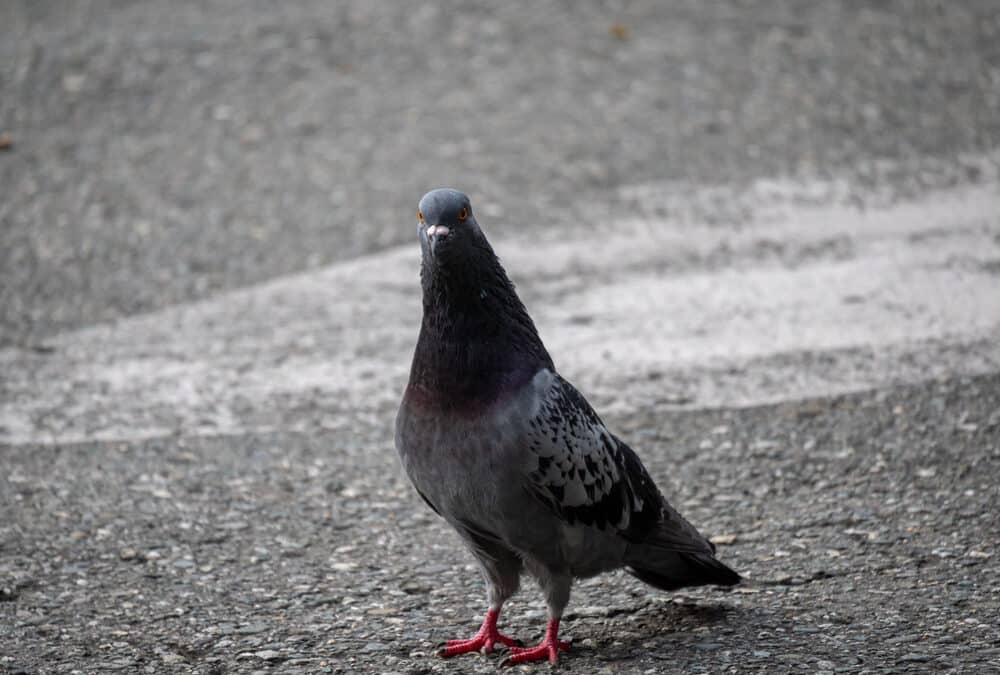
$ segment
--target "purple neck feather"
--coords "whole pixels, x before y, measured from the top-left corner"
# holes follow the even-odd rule
[[[447,261],[424,261],[421,271],[424,313],[406,395],[422,404],[464,412],[480,411],[504,400],[518,391],[542,368],[554,369],[552,361],[513,286],[489,245],[484,239],[461,256]]]

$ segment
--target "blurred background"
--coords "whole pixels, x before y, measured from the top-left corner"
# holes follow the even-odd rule
[[[6,139],[0,158],[0,345],[24,344],[61,330],[141,312],[411,241],[413,204],[431,186],[456,185],[473,195],[481,219],[509,231],[605,227],[609,217],[643,208],[622,199],[619,187],[654,182],[737,185],[762,177],[849,179],[857,192],[918,193],[936,185],[977,180],[981,166],[963,166],[962,156],[1000,147],[1000,15],[994,2],[620,2],[546,3],[436,2],[432,3],[196,1],[156,2],[9,0],[0,5],[0,131]]]

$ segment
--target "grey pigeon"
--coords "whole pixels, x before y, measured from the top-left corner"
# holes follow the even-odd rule
[[[633,450],[611,433],[581,394],[558,373],[514,287],[474,217],[468,196],[453,189],[437,189],[423,196],[418,207],[418,233],[422,250],[423,317],[408,384],[396,421],[395,441],[405,472],[428,505],[455,528],[480,565],[487,586],[488,610],[479,632],[471,639],[450,641],[439,653],[442,657],[493,648],[499,642],[512,649],[506,664],[548,659],[553,665],[569,644],[558,639],[559,621],[567,604],[573,579],[621,568],[650,585],[667,590],[707,584],[734,585],[741,576],[716,559],[714,547],[666,501]],[[549,618],[544,640],[534,648],[522,648],[496,628],[503,603],[517,591],[523,571],[536,578],[547,601]]]

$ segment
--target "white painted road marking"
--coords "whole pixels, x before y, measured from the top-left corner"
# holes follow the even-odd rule
[[[505,240],[489,222],[483,224],[527,303],[560,370],[584,390],[601,411],[685,401],[695,406],[742,405],[820,395],[946,375],[1000,371],[1000,193],[996,187],[977,187],[927,195],[922,200],[866,212],[840,207],[761,208],[744,228],[709,227],[666,221],[627,221],[599,230]],[[61,335],[49,341],[53,354],[0,350],[0,443],[43,443],[140,438],[168,434],[213,434],[338,426],[347,415],[384,416],[399,401],[419,323],[418,245],[410,245],[151,314]]]

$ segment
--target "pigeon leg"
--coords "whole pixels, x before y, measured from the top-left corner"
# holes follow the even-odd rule
[[[496,643],[501,643],[511,648],[521,643],[517,640],[513,639],[500,633],[496,626],[500,609],[491,607],[488,611],[481,627],[474,637],[469,639],[448,641],[443,648],[438,651],[438,656],[445,658],[461,654],[483,650],[487,653],[492,652]]]
[[[512,647],[510,656],[503,660],[502,665],[507,666],[536,661],[547,660],[554,666],[558,663],[560,650],[565,651],[569,650],[570,642],[558,640],[558,631],[560,622],[560,618],[551,618],[548,623],[544,639],[538,646],[530,648]]]

